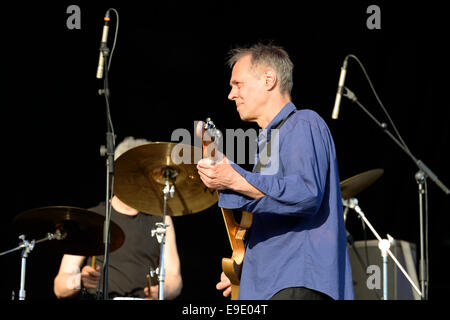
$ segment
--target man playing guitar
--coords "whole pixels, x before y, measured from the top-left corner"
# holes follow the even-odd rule
[[[240,118],[244,121],[255,122],[263,129],[258,138],[258,148],[256,164],[252,172],[246,171],[225,157],[221,161],[201,160],[197,166],[200,177],[206,186],[220,191],[219,207],[245,211],[253,213],[253,221],[245,240],[246,248],[239,289],[239,299],[354,299],[350,262],[347,249],[337,162],[333,139],[325,122],[316,112],[307,109],[297,110],[291,100],[293,65],[287,53],[282,48],[272,45],[257,44],[249,48],[232,49],[229,61],[232,72],[230,83],[231,89],[228,98],[235,102]],[[230,279],[223,273],[216,289],[223,290],[224,297],[231,293]]]

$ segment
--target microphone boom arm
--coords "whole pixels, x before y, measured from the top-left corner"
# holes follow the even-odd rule
[[[376,123],[396,144],[410,157],[420,170],[421,170],[441,188],[447,195],[450,194],[450,191],[426,165],[422,161],[417,159],[387,128],[387,124],[383,122],[378,121],[359,101],[356,96],[348,87],[344,87],[345,91],[346,91],[343,95],[351,101],[355,103]]]

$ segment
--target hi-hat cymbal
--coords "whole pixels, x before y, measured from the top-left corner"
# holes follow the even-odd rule
[[[345,180],[340,183],[341,193],[343,199],[347,199],[352,198],[375,182],[376,180],[380,178],[384,171],[383,169],[373,169],[368,171],[358,174]]]
[[[164,200],[163,190],[166,182],[166,175],[175,189],[174,196],[168,198],[166,214],[170,216],[178,216],[196,213],[205,210],[218,201],[218,193],[206,187],[201,180],[198,174],[195,160],[201,158],[202,153],[201,149],[193,146],[176,143],[160,142],[148,143],[129,150],[116,159],[115,163],[114,192],[121,200],[130,206],[144,213],[156,215],[163,215],[164,210],[163,206]]]
[[[46,233],[55,233],[57,230],[66,234],[64,240],[54,240],[43,242],[41,245],[62,254],[68,254],[86,256],[104,255],[104,251],[103,236],[104,216],[82,208],[62,206],[51,206],[33,209],[22,212],[14,218],[13,224],[17,232],[25,235],[28,240],[37,240],[46,237]],[[120,248],[124,242],[125,236],[121,228],[111,220],[110,225],[110,252]]]

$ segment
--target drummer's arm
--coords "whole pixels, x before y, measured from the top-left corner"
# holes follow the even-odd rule
[[[81,284],[87,288],[94,288],[97,286],[99,275],[98,269],[96,270],[90,266],[85,266],[80,272],[80,269],[86,257],[65,254],[62,259],[59,271],[54,280],[54,293],[59,298],[68,298],[76,296],[81,291]],[[83,280],[81,279],[83,275]]]
[[[81,256],[71,255],[65,254],[62,259],[58,273],[54,280],[54,291],[55,295],[59,298],[66,298],[74,296],[81,290],[80,283],[81,277],[80,268],[84,261],[85,257]]]
[[[164,255],[165,262],[164,264],[165,272],[164,299],[171,300],[169,299],[174,299],[180,294],[182,287],[182,279],[180,269],[180,262],[178,253],[177,249],[175,231],[173,222],[170,216],[166,216],[166,222],[169,226],[166,230],[166,237],[165,256]]]

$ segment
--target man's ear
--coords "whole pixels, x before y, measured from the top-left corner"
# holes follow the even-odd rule
[[[265,68],[264,75],[265,85],[267,89],[267,90],[271,90],[275,88],[277,83],[277,76],[275,70],[271,68],[267,68],[266,70]]]

